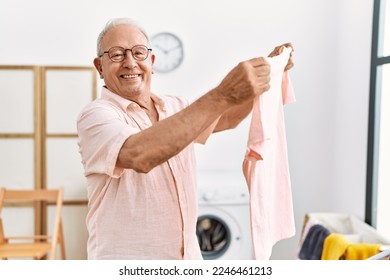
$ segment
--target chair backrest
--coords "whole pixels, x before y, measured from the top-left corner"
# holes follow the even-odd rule
[[[57,189],[53,189],[25,190],[13,190],[5,188],[0,188],[0,245],[6,237],[4,231],[2,215],[2,210],[5,204],[10,204],[14,206],[20,205],[25,205],[26,203],[37,202],[45,202],[51,205],[55,205],[56,210],[54,223],[51,236],[51,250],[50,254],[52,259],[55,254],[56,250],[56,246],[58,245],[59,239],[63,241],[62,230],[62,216],[63,194],[63,187]]]

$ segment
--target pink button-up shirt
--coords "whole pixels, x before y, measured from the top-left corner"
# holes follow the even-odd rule
[[[84,167],[87,184],[89,204],[89,211],[86,219],[89,235],[87,248],[89,259],[202,259],[196,235],[197,210],[196,165],[192,143],[180,153],[147,173],[138,173],[131,169],[117,168],[116,163],[119,152],[126,139],[130,136],[152,125],[147,115],[136,103],[123,98],[103,87],[101,97],[86,106],[80,114],[78,120],[79,149]],[[159,97],[152,95],[160,120],[164,119],[188,106],[188,102],[181,98],[172,96]],[[202,135],[203,139],[211,134],[211,128]]]

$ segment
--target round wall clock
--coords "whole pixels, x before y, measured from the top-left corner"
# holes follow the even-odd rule
[[[153,67],[155,71],[164,73],[172,71],[178,67],[179,67],[183,60],[184,56],[184,51],[182,42],[180,38],[174,34],[169,32],[161,32],[151,37],[151,41],[153,52],[155,56],[154,66]]]

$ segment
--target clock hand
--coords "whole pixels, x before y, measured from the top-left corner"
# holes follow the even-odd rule
[[[167,54],[169,51],[162,47],[157,44],[154,44],[155,47],[160,50],[165,54]]]
[[[179,48],[180,48],[180,45],[178,45],[174,47],[167,50],[167,52],[170,52]]]

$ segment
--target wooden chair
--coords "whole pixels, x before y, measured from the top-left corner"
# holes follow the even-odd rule
[[[52,260],[56,258],[57,247],[59,246],[61,259],[65,259],[65,251],[62,218],[63,188],[46,190],[13,190],[2,188],[0,190],[0,259],[32,258],[37,260],[42,259],[47,255],[47,258]],[[19,236],[7,236],[4,231],[7,225],[3,225],[2,210],[6,202],[16,206],[21,205],[31,202],[43,202],[52,203],[56,206],[55,219],[51,235]]]

